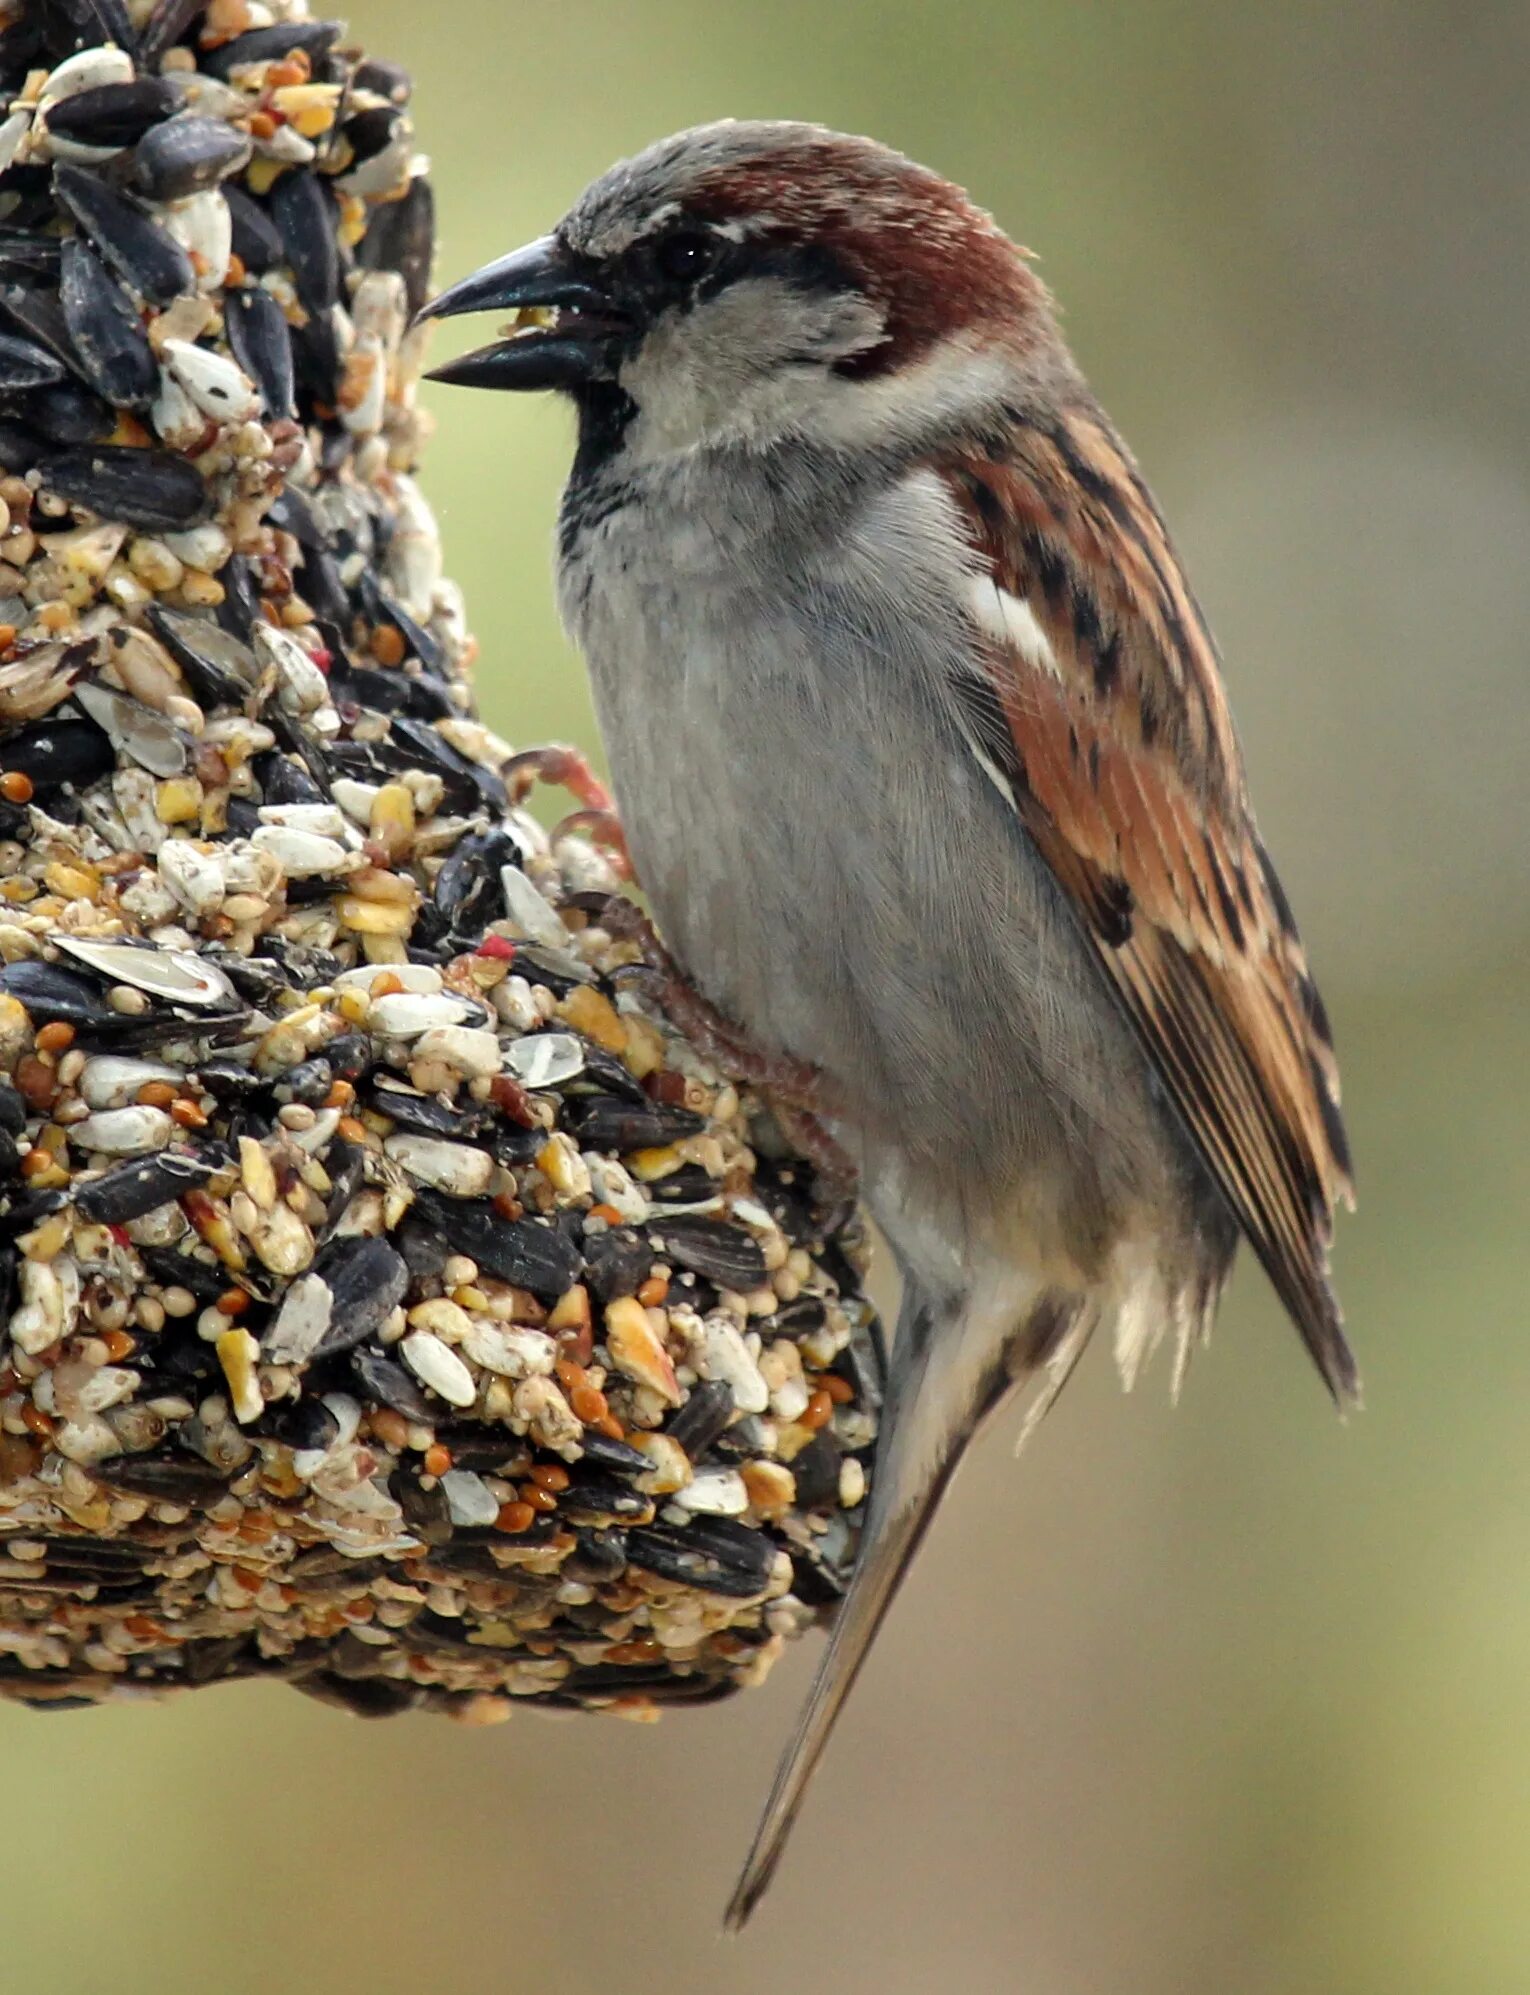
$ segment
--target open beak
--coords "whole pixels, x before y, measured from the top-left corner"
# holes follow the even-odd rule
[[[611,373],[614,347],[630,323],[589,270],[551,234],[489,264],[427,302],[417,315],[418,321],[482,311],[513,311],[517,315],[501,340],[472,351],[429,372],[427,378],[449,384],[515,390],[569,388]]]

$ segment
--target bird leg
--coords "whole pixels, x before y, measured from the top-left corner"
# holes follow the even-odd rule
[[[819,1069],[787,1054],[767,1051],[752,1043],[744,1031],[709,1001],[683,973],[661,941],[651,921],[630,899],[613,895],[597,919],[613,938],[637,945],[641,961],[628,967],[629,978],[640,983],[671,1024],[710,1062],[735,1081],[758,1091],[766,1100],[788,1141],[815,1167],[823,1194],[832,1202],[854,1199],[857,1181],[856,1165],[823,1123],[824,1083]]]
[[[552,829],[552,840],[580,830],[608,850],[619,877],[630,882],[634,877],[633,866],[612,793],[598,777],[581,751],[569,745],[550,744],[516,753],[503,765],[502,772],[515,802],[520,804],[537,781],[566,789],[578,800],[581,808],[564,816]]]

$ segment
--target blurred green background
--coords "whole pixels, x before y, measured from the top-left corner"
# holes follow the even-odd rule
[[[880,135],[961,180],[1039,255],[1081,358],[1155,483],[1223,643],[1260,809],[1336,1015],[1363,1198],[1337,1263],[1367,1381],[1368,1411],[1341,1428],[1261,1281],[1245,1270],[1176,1411],[1161,1366],[1125,1401],[1100,1349],[1018,1468],[995,1430],[961,1479],[840,1733],[773,1896],[741,1943],[717,1938],[719,1910],[813,1659],[804,1643],[759,1694],[650,1728],[523,1715],[486,1734],[419,1717],[370,1729],[274,1688],[53,1718],[0,1709],[6,1792],[4,1988],[265,1995],[275,1990],[590,1995],[1027,1990],[1039,1995],[1518,1995],[1530,1985],[1530,1497],[1525,978],[1530,866],[1523,795],[1530,491],[1524,3],[1244,6],[1213,0],[1079,6],[1075,0],[794,0],[745,6],[686,0],[357,0],[352,32],[411,66],[440,204],[442,281],[541,231],[610,159],[678,126],[723,114],[803,116]],[[554,624],[547,558],[569,427],[559,408],[432,390],[441,428],[426,477],[480,636],[484,709],[515,741],[594,736],[581,676]]]

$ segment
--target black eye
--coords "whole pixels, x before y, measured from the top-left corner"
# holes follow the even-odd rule
[[[662,277],[676,284],[695,282],[715,268],[721,257],[721,244],[716,236],[703,230],[678,230],[662,238],[655,246],[653,254],[655,266]]]

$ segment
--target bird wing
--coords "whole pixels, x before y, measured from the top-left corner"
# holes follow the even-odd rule
[[[955,689],[964,730],[1071,902],[1165,1089],[1337,1400],[1354,1395],[1359,1382],[1327,1271],[1334,1205],[1353,1194],[1329,1028],[1287,902],[1254,827],[1214,646],[1155,507],[1125,448],[1096,407],[1080,404],[936,461],[978,562],[972,590],[982,664]]]

